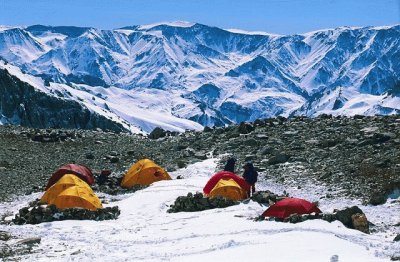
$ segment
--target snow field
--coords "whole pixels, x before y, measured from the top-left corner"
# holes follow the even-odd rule
[[[121,215],[117,220],[101,221],[62,221],[35,225],[13,226],[0,225],[0,230],[5,230],[23,238],[31,236],[40,236],[42,241],[33,254],[20,258],[24,261],[184,261],[247,261],[251,259],[260,259],[266,261],[386,261],[390,259],[381,251],[388,247],[389,240],[380,236],[368,235],[346,228],[339,222],[330,223],[320,220],[307,221],[299,224],[291,224],[268,221],[256,222],[251,219],[262,213],[267,208],[251,201],[247,203],[222,209],[216,209],[199,212],[166,213],[168,208],[178,196],[185,195],[189,192],[201,191],[208,179],[215,171],[217,159],[210,159],[171,173],[172,178],[183,175],[184,179],[158,182],[143,190],[122,196],[115,202],[110,202],[108,206],[118,205],[121,210]],[[16,212],[30,200],[42,196],[38,193],[28,196],[21,197],[12,203],[1,203],[2,210]],[[108,200],[115,197],[107,196]]]

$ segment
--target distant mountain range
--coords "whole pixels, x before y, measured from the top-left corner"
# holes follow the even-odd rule
[[[136,132],[150,132],[156,125],[170,130],[200,129],[204,126],[218,126],[269,117],[299,115],[315,116],[322,113],[346,115],[362,114],[367,115],[400,113],[400,25],[379,27],[351,28],[345,27],[287,36],[220,28],[185,22],[174,22],[140,26],[132,26],[114,30],[62,26],[56,27],[37,25],[26,27],[12,27],[0,26],[0,56],[4,62],[0,62],[0,69],[8,69],[2,76],[16,77],[29,84],[44,97],[56,97],[61,100],[73,102],[97,116],[117,123],[119,127]],[[18,110],[22,100],[13,106],[8,102],[7,111],[3,110],[6,96],[0,93],[0,123],[22,124],[21,116]]]

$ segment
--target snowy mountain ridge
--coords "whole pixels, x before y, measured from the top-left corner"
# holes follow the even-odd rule
[[[376,27],[354,28],[344,27],[288,36],[275,35],[262,32],[248,32],[236,29],[225,30],[196,23],[182,22],[169,22],[138,26],[131,26],[113,30],[102,30],[91,28],[61,26],[55,27],[36,25],[25,27],[0,27],[0,56],[11,64],[21,68],[24,72],[56,83],[80,86],[90,94],[99,89],[107,93],[105,101],[122,105],[135,105],[131,110],[152,110],[167,112],[174,119],[188,119],[190,124],[184,124],[185,128],[199,128],[193,121],[203,125],[216,126],[268,117],[298,115],[315,116],[322,113],[349,115],[360,114],[370,115],[398,113],[400,109],[399,96],[395,90],[400,81],[400,25]],[[157,126],[156,120],[149,124],[147,120],[136,122],[130,118],[136,114],[130,110],[129,114],[115,109],[114,113],[129,123],[137,125],[147,131]],[[174,123],[166,129],[179,130]],[[148,119],[159,119],[155,115]]]

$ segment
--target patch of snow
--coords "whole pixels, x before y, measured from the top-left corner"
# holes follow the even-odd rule
[[[16,27],[14,27],[4,25],[0,25],[0,32],[1,32],[11,29]]]
[[[233,28],[231,29],[223,29],[225,30],[232,33],[242,34],[249,35],[256,35],[273,36],[281,36],[277,34],[273,34],[261,31],[249,31],[238,29]]]
[[[150,24],[144,25],[139,26],[138,29],[143,30],[147,30],[157,26],[164,25],[170,26],[173,27],[191,27],[196,24],[195,23],[184,21],[176,21],[172,22],[162,22]]]

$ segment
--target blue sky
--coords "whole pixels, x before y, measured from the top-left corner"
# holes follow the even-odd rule
[[[30,25],[35,24],[89,26],[105,29],[111,29],[131,25],[145,24],[163,21],[175,21],[179,20],[197,22],[224,28],[236,28],[253,31],[263,31],[282,34],[290,34],[306,32],[319,29],[348,26],[390,25],[400,23],[400,0],[62,0],[0,0],[0,25]]]

